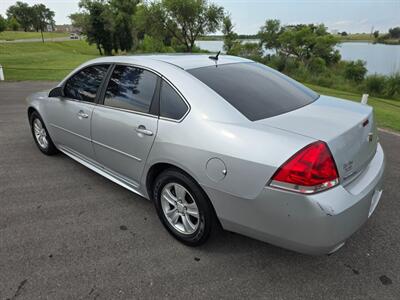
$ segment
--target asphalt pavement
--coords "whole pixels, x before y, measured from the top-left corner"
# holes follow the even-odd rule
[[[174,240],[161,225],[151,202],[130,192],[88,169],[64,155],[46,157],[36,148],[29,129],[24,99],[29,93],[52,87],[53,82],[0,82],[0,299],[110,299],[211,298],[330,299],[400,299],[400,136],[380,131],[380,139],[387,158],[387,168],[382,198],[374,214],[362,228],[350,238],[343,248],[331,256],[308,256],[289,251],[233,233],[222,232],[203,247],[189,248]]]

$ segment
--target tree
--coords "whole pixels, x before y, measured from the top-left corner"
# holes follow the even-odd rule
[[[113,28],[114,26],[112,13],[109,4],[102,0],[80,0],[79,7],[84,9],[86,14],[85,19],[83,31],[86,34],[89,44],[96,44],[96,46],[99,51],[100,55],[103,55],[103,50],[106,55],[111,55],[113,48]]]
[[[171,46],[172,42],[173,36],[170,31],[167,30],[163,22],[160,22],[161,19],[165,18],[163,9],[160,2],[153,2],[146,4],[138,5],[136,12],[134,16],[134,26],[137,32],[137,37],[142,40],[143,40],[146,35],[156,40],[161,41],[167,46]]]
[[[390,28],[389,31],[389,37],[393,39],[400,38],[400,27],[393,27],[395,28]]]
[[[263,25],[258,33],[258,38],[259,36],[261,46],[266,48],[267,49],[278,49],[280,46],[280,42],[278,38],[282,32],[280,21],[275,19],[271,19],[266,21],[264,27]]]
[[[223,19],[222,26],[222,31],[224,35],[224,44],[223,48],[227,54],[231,54],[231,50],[234,46],[238,38],[238,36],[234,31],[234,26],[232,23],[230,15],[226,15]]]
[[[55,23],[54,20],[55,13],[48,8],[43,4],[37,4],[33,6],[32,7],[33,15],[32,20],[32,24],[36,31],[41,31],[42,41],[44,44],[43,31],[46,29],[47,25],[51,25],[53,28]]]
[[[134,34],[133,18],[131,17],[135,14],[136,7],[140,0],[111,0],[110,3],[111,7],[114,17],[114,49],[120,49],[123,51],[128,51],[133,48],[134,40],[133,34]]]
[[[32,25],[33,16],[34,14],[33,10],[28,4],[23,2],[17,1],[16,4],[9,7],[6,12],[8,19],[15,18],[25,32],[31,29]]]
[[[15,17],[12,17],[8,19],[8,25],[7,25],[9,29],[9,30],[16,31],[19,29],[20,25],[16,19]]]
[[[192,52],[195,42],[199,35],[204,35],[215,32],[219,29],[224,16],[224,8],[213,4],[209,4],[207,0],[162,0],[160,3],[160,9],[156,11],[159,15],[159,19],[154,21],[160,22],[165,29],[181,44],[185,46],[187,52]]]
[[[377,30],[373,32],[374,37],[376,40],[379,36],[379,31]]]
[[[345,31],[343,31],[342,33],[341,31],[341,36],[346,36],[349,34]]]
[[[300,24],[302,25],[286,26],[284,27],[279,34],[278,39],[278,46],[277,51],[280,55],[297,57],[301,61],[304,63],[308,63],[311,58],[319,57],[325,60],[327,64],[337,63],[340,59],[339,51],[334,47],[338,43],[338,39],[332,35],[328,33],[326,27],[323,25],[316,25],[312,24],[308,25]]]
[[[7,22],[5,18],[0,14],[0,32],[4,31],[7,27]]]
[[[88,26],[88,14],[86,13],[76,13],[69,15],[69,17],[73,26],[73,27],[77,28],[81,31],[85,31],[85,30]]]

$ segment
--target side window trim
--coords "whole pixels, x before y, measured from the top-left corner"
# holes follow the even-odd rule
[[[102,83],[98,99],[97,99],[96,103],[100,105],[104,105],[104,101],[106,90],[107,88],[113,72],[115,68],[116,64],[111,64],[111,65]]]
[[[93,105],[97,104],[103,88],[103,86],[113,64],[111,63],[103,62],[99,62],[97,63],[91,64],[81,68],[72,74],[66,79],[63,82],[61,86],[63,95],[62,98],[65,98],[65,100],[78,102]],[[99,65],[108,65],[108,68],[106,74],[102,80],[102,82],[101,82],[95,98],[93,102],[82,101],[82,100],[66,97],[64,92],[65,88],[66,85],[69,80],[80,72],[90,67],[97,66]]]
[[[149,113],[158,117],[159,119],[160,115],[160,95],[162,79],[159,75],[155,74],[157,75],[157,80],[156,87],[152,100],[149,111]]]
[[[151,69],[138,65],[126,63],[114,63],[109,69],[107,74],[105,77],[106,80],[102,83],[102,87],[97,104],[109,109],[111,109],[147,116],[155,118],[159,118],[159,100],[161,83],[161,79],[160,74]],[[127,109],[110,106],[104,104],[105,96],[108,85],[114,70],[116,66],[124,66],[142,69],[152,73],[157,77],[156,87],[152,98],[150,106],[149,113],[142,112],[131,109]]]
[[[170,118],[164,117],[160,115],[160,108],[161,96],[161,92],[158,99],[159,115],[159,119],[172,122],[179,123],[183,121],[189,113],[191,109],[191,107],[189,103],[183,95],[165,76],[161,76],[163,82],[164,81],[171,86],[170,87],[178,94],[178,95],[184,103],[186,105],[187,109],[185,113],[179,120]],[[160,85],[160,92],[161,90],[161,83]]]

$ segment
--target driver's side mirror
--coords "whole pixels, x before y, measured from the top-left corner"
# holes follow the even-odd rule
[[[64,96],[63,89],[62,87],[56,87],[52,89],[49,93],[49,97],[60,97]]]

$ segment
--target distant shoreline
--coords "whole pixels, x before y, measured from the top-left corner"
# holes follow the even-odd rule
[[[353,34],[355,35],[341,36],[337,36],[339,39],[339,43],[353,42],[368,43],[375,44],[396,45],[400,45],[400,39],[390,39],[381,41],[377,41],[373,38],[368,36],[370,35],[368,34]],[[197,39],[200,41],[223,41],[224,37],[221,35],[213,35],[211,36],[202,36]],[[258,40],[258,37],[255,35],[239,35],[239,40]]]

